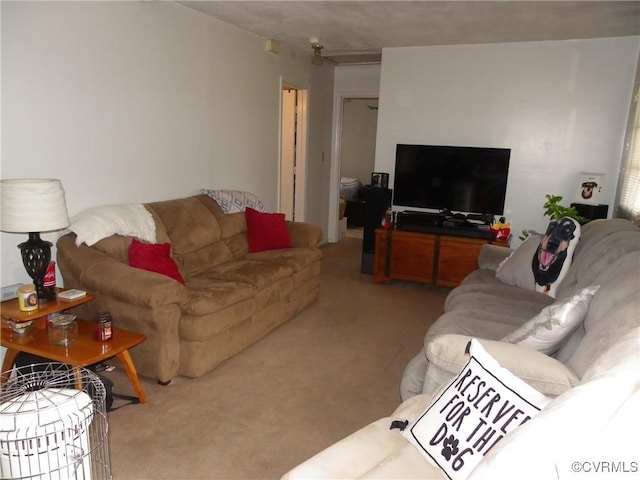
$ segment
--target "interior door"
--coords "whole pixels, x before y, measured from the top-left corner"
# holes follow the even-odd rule
[[[307,125],[307,90],[285,86],[282,90],[281,123],[281,143],[279,211],[285,214],[287,220],[305,221],[306,189]]]
[[[295,192],[296,188],[295,181],[296,155],[296,104],[297,90],[289,88],[284,88],[282,92],[282,114],[281,137],[281,157],[280,180],[280,205],[279,212],[284,213],[287,220],[293,220],[295,209]]]

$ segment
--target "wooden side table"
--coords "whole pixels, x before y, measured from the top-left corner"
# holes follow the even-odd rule
[[[25,333],[18,333],[3,323],[0,333],[1,345],[8,348],[2,364],[2,376],[0,380],[4,384],[19,352],[25,352],[56,361],[80,367],[84,367],[104,361],[115,356],[120,362],[135,391],[140,403],[147,403],[147,398],[128,350],[146,339],[146,335],[112,327],[113,335],[110,340],[103,342],[94,341],[92,335],[92,323],[78,318],[78,336],[69,346],[50,344],[46,315],[63,311],[93,300],[94,296],[87,293],[87,296],[71,301],[56,300],[51,302],[34,312],[20,312],[16,299],[3,302],[0,307],[1,316],[20,320],[31,319],[33,323]]]
[[[35,321],[40,321],[44,322],[43,318],[50,314],[57,313],[70,309],[91,301],[95,299],[94,295],[87,293],[86,295],[78,299],[66,301],[58,298],[41,306],[36,310],[28,312],[24,312],[19,309],[18,299],[13,299],[5,301],[0,304],[0,315],[4,318],[9,318],[22,321],[30,320]],[[57,293],[65,290],[63,289],[57,289]]]

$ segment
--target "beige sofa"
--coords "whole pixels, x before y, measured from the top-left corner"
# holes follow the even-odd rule
[[[81,314],[88,319],[97,310],[111,311],[115,326],[146,334],[147,340],[130,351],[139,374],[165,383],[179,375],[194,377],[201,376],[291,318],[318,298],[319,290],[319,277],[322,254],[318,246],[323,234],[318,227],[300,222],[286,222],[293,247],[249,253],[245,212],[225,214],[214,200],[205,194],[186,198],[152,203],[143,205],[153,218],[157,243],[170,243],[172,255],[185,282],[185,286],[168,276],[129,266],[128,253],[133,237],[124,235],[111,235],[90,246],[85,243],[76,246],[76,233],[65,234],[57,241],[57,261],[66,287],[83,289],[96,295],[96,299],[82,307]]]
[[[529,480],[576,478],[634,478],[640,471],[634,434],[635,429],[640,423],[640,407],[638,343],[640,339],[640,329],[635,328],[618,337],[612,345],[587,371],[580,384],[554,399],[534,418],[509,433],[488,452],[465,478],[471,480]],[[282,480],[386,479],[391,480],[407,479],[438,480],[449,478],[430,460],[426,458],[404,435],[429,406],[435,396],[421,394],[406,400],[390,415],[379,419],[337,442],[284,474]],[[392,427],[393,422],[409,422],[404,432]]]
[[[390,428],[392,421],[408,421],[407,432],[468,361],[466,346],[471,338],[476,338],[487,353],[521,380],[546,396],[550,402],[529,421],[510,432],[486,453],[468,477],[472,479],[528,479],[567,478],[577,474],[613,473],[617,472],[638,473],[640,469],[634,442],[625,440],[640,423],[640,230],[630,222],[615,219],[593,221],[583,227],[572,265],[560,285],[555,299],[534,291],[531,276],[531,260],[539,239],[532,238],[515,252],[497,246],[485,246],[479,260],[480,268],[468,276],[462,284],[450,292],[445,304],[445,312],[427,331],[424,348],[407,366],[401,384],[403,402],[395,412],[361,429],[298,466],[283,476],[284,480],[350,478],[410,478],[433,479],[448,478],[435,464],[420,453],[399,430]],[[554,308],[594,284],[598,286],[577,328],[552,355],[501,339],[548,307]],[[508,263],[501,263],[512,252]]]
[[[531,269],[531,259],[540,241],[539,237],[531,237],[515,251],[506,248],[490,245],[482,249],[479,261],[479,269],[467,276],[460,286],[451,291],[445,302],[445,312],[427,331],[422,349],[407,365],[401,381],[401,396],[404,400],[421,393],[430,394],[459,371],[460,362],[450,362],[448,353],[461,344],[470,336],[485,339],[503,364],[544,394],[556,396],[577,383],[596,358],[606,350],[618,336],[640,324],[638,293],[640,289],[640,230],[633,223],[619,219],[599,219],[584,225],[573,256],[573,262],[558,287],[555,298],[533,290],[534,279]],[[527,355],[531,351],[517,345],[506,344],[500,340],[518,328],[546,307],[555,308],[585,288],[596,284],[600,288],[588,304],[588,311],[584,320],[568,339],[550,356]],[[501,262],[512,253],[511,259],[498,270]]]

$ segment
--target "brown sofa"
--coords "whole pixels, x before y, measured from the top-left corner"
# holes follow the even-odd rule
[[[81,307],[80,314],[87,319],[98,310],[111,311],[115,326],[146,334],[147,340],[130,351],[139,373],[164,383],[179,375],[194,377],[201,376],[291,318],[318,298],[319,290],[319,277],[322,254],[318,246],[323,234],[318,227],[300,222],[286,222],[294,248],[271,250],[255,253],[248,253],[247,226],[244,213],[225,214],[214,200],[205,194],[190,197],[147,204],[145,208],[151,213],[156,226],[156,243],[171,243],[172,255],[185,281],[184,285],[167,276],[128,266],[128,251],[133,237],[117,235],[102,239],[92,246],[76,245],[74,232],[64,235],[57,241],[57,260],[66,288],[79,288],[95,294],[97,299]]]

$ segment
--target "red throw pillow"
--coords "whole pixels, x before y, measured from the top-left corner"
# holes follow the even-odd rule
[[[247,229],[249,252],[257,252],[274,249],[292,248],[290,235],[285,223],[285,214],[281,213],[268,213],[260,212],[249,207],[245,208],[245,214],[247,225]]]
[[[171,246],[169,243],[155,244],[149,244],[141,242],[137,239],[133,239],[128,254],[129,262],[130,266],[165,275],[174,279],[184,285],[185,281],[180,273],[174,260],[170,255]]]

